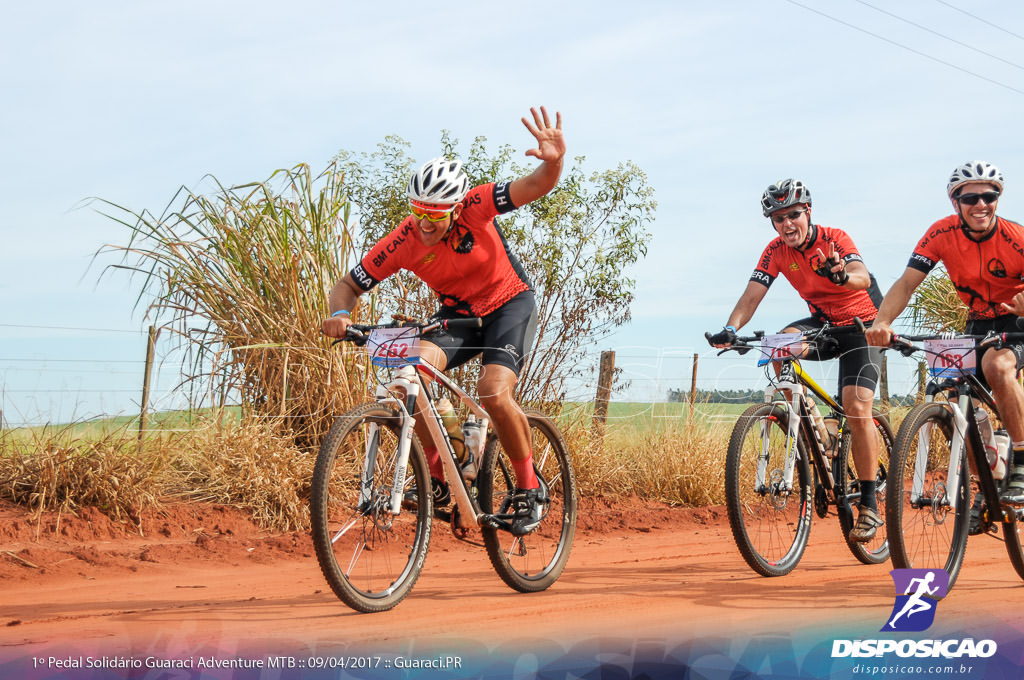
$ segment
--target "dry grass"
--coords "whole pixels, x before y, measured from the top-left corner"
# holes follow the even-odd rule
[[[149,308],[161,330],[179,335],[185,349],[183,375],[194,406],[221,406],[235,399],[260,415],[285,419],[297,444],[314,450],[329,427],[332,413],[345,412],[365,391],[364,383],[349,384],[356,355],[333,350],[318,330],[328,310],[327,291],[348,271],[353,251],[343,177],[334,166],[315,176],[305,164],[288,170],[279,170],[264,182],[232,187],[217,186],[213,194],[201,194],[182,188],[159,218],[147,211],[138,212],[104,201],[98,205],[129,230],[127,243],[107,246],[104,250],[120,254],[124,262],[110,267],[130,272],[141,281],[139,300],[154,296]]]
[[[92,505],[111,517],[139,524],[140,515],[170,501],[213,502],[246,509],[260,526],[275,531],[304,530],[309,527],[309,488],[316,456],[299,449],[280,420],[248,416],[237,422],[232,418],[208,418],[193,429],[148,439],[140,455],[135,431],[122,430],[91,440],[70,437],[68,431],[34,431],[16,438],[10,431],[0,433],[0,497],[35,511],[71,511]],[[581,495],[632,495],[681,506],[699,507],[724,503],[724,473],[726,449],[735,418],[695,413],[691,418],[665,418],[655,424],[643,418],[620,418],[610,421],[603,441],[594,434],[588,413],[560,423],[574,461]],[[908,408],[898,408],[888,413],[895,431]]]
[[[264,527],[283,531],[309,528],[309,492],[315,457],[296,448],[291,437],[275,430],[273,422],[262,419],[249,419],[236,426],[212,425],[181,441],[173,465],[173,472],[164,482],[165,495],[185,500],[221,503],[249,510],[257,523]]]
[[[31,433],[29,437],[16,437],[10,431],[0,435],[0,498],[22,505],[37,514],[47,511],[73,512],[82,507],[91,506],[118,520],[129,519],[137,525],[140,513],[157,506],[163,462],[159,455],[142,458],[135,456],[139,442],[123,430],[90,440],[73,438],[66,427],[61,430],[43,430]]]
[[[92,440],[70,438],[66,431],[42,431],[19,437],[9,431],[0,436],[0,498],[21,505],[38,514],[46,511],[73,512],[82,507],[95,507],[114,519],[131,521],[138,526],[141,513],[158,509],[162,503],[181,500],[214,502],[247,509],[258,524],[267,529],[286,531],[308,527],[308,491],[315,457],[298,450],[289,435],[282,432],[273,420],[250,418],[237,425],[226,419],[210,420],[189,431],[148,439],[140,454],[136,433],[123,430]]]
[[[710,421],[698,416],[683,420],[668,421],[657,429],[625,420],[610,424],[602,444],[583,423],[570,427],[567,436],[571,450],[577,453],[574,460],[581,493],[610,495],[631,494],[676,505],[696,507],[724,503],[724,471],[726,450],[733,423],[724,421]]]

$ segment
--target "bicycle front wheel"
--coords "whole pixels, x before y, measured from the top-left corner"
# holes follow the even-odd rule
[[[892,453],[886,512],[886,524],[893,566],[897,568],[941,568],[947,571],[951,589],[959,573],[966,549],[970,508],[969,479],[965,455],[960,456],[960,479],[956,489],[949,489],[947,483],[954,423],[950,409],[942,403],[929,403],[916,406],[907,414],[898,432]],[[950,500],[955,498],[957,507],[953,510]]]
[[[888,419],[877,410],[873,410],[874,435],[879,457],[876,473],[876,498],[880,517],[884,517],[887,497],[887,487],[891,453],[895,437]],[[851,503],[860,497],[860,484],[859,475],[853,460],[852,449],[852,435],[846,426],[841,440],[836,461],[836,481],[846,480],[846,495],[852,498]],[[889,547],[886,528],[884,523],[869,542],[846,542],[854,557],[864,564],[879,564],[889,560]],[[844,512],[839,512],[841,528],[845,539],[853,527],[854,520],[853,516]]]
[[[548,489],[550,500],[540,525],[526,536],[513,536],[508,530],[482,526],[484,543],[492,565],[502,580],[511,588],[520,592],[536,592],[548,588],[559,578],[568,560],[574,537],[577,518],[577,492],[573,467],[564,440],[553,421],[539,412],[527,410],[534,467],[537,476]],[[516,483],[516,477],[507,454],[496,437],[489,437],[481,462],[479,484],[479,498],[482,511],[488,514],[508,514]]]
[[[799,429],[796,442],[789,442],[787,434],[791,417],[797,417],[787,408],[778,404],[756,404],[747,409],[738,419],[729,442],[725,474],[727,509],[733,536],[744,559],[753,570],[765,576],[782,576],[792,571],[801,558],[808,540],[811,524],[812,477],[808,463],[808,453]],[[795,446],[793,464],[792,485],[786,483],[786,463],[790,445]]]
[[[311,518],[313,542],[322,572],[336,595],[353,609],[366,613],[390,610],[409,594],[424,564],[430,540],[432,507],[430,474],[417,437],[413,435],[404,486],[406,492],[415,485],[416,509],[390,513],[390,498],[395,476],[401,420],[398,410],[376,403],[369,403],[354,409],[336,420],[322,444],[316,462],[311,493]]]

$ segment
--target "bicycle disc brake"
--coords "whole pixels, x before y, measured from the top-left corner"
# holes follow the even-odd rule
[[[788,503],[789,497],[788,493],[784,490],[784,477],[781,469],[776,468],[770,475],[768,489],[769,496],[773,507],[777,510],[783,510]]]
[[[936,482],[933,489],[931,509],[931,513],[936,524],[943,524],[949,514],[950,506],[942,500],[947,497],[947,488],[944,482]]]

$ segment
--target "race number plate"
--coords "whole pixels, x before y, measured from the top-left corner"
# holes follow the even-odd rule
[[[415,334],[417,329],[409,328],[383,328],[372,330],[367,343],[367,349],[371,356],[371,363],[377,366],[394,367],[419,363],[420,354],[419,339]]]
[[[924,346],[928,353],[928,363],[930,375],[935,378],[956,377],[962,374],[976,374],[976,363],[975,340],[971,338],[960,338],[958,339],[940,339],[924,341]]]
[[[781,333],[779,334],[769,334],[762,337],[761,352],[757,365],[762,366],[774,361],[779,361],[792,358],[794,354],[800,350],[802,341],[802,333]]]

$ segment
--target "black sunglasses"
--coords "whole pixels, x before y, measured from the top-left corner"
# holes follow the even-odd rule
[[[977,204],[979,200],[983,201],[987,204],[993,204],[1000,196],[1000,191],[987,191],[989,192],[977,193],[968,193],[958,196],[956,200],[961,203],[972,206]]]
[[[797,209],[784,214],[776,213],[770,216],[772,221],[776,224],[782,224],[787,220],[794,221],[799,218],[800,215],[807,211],[804,209]]]

